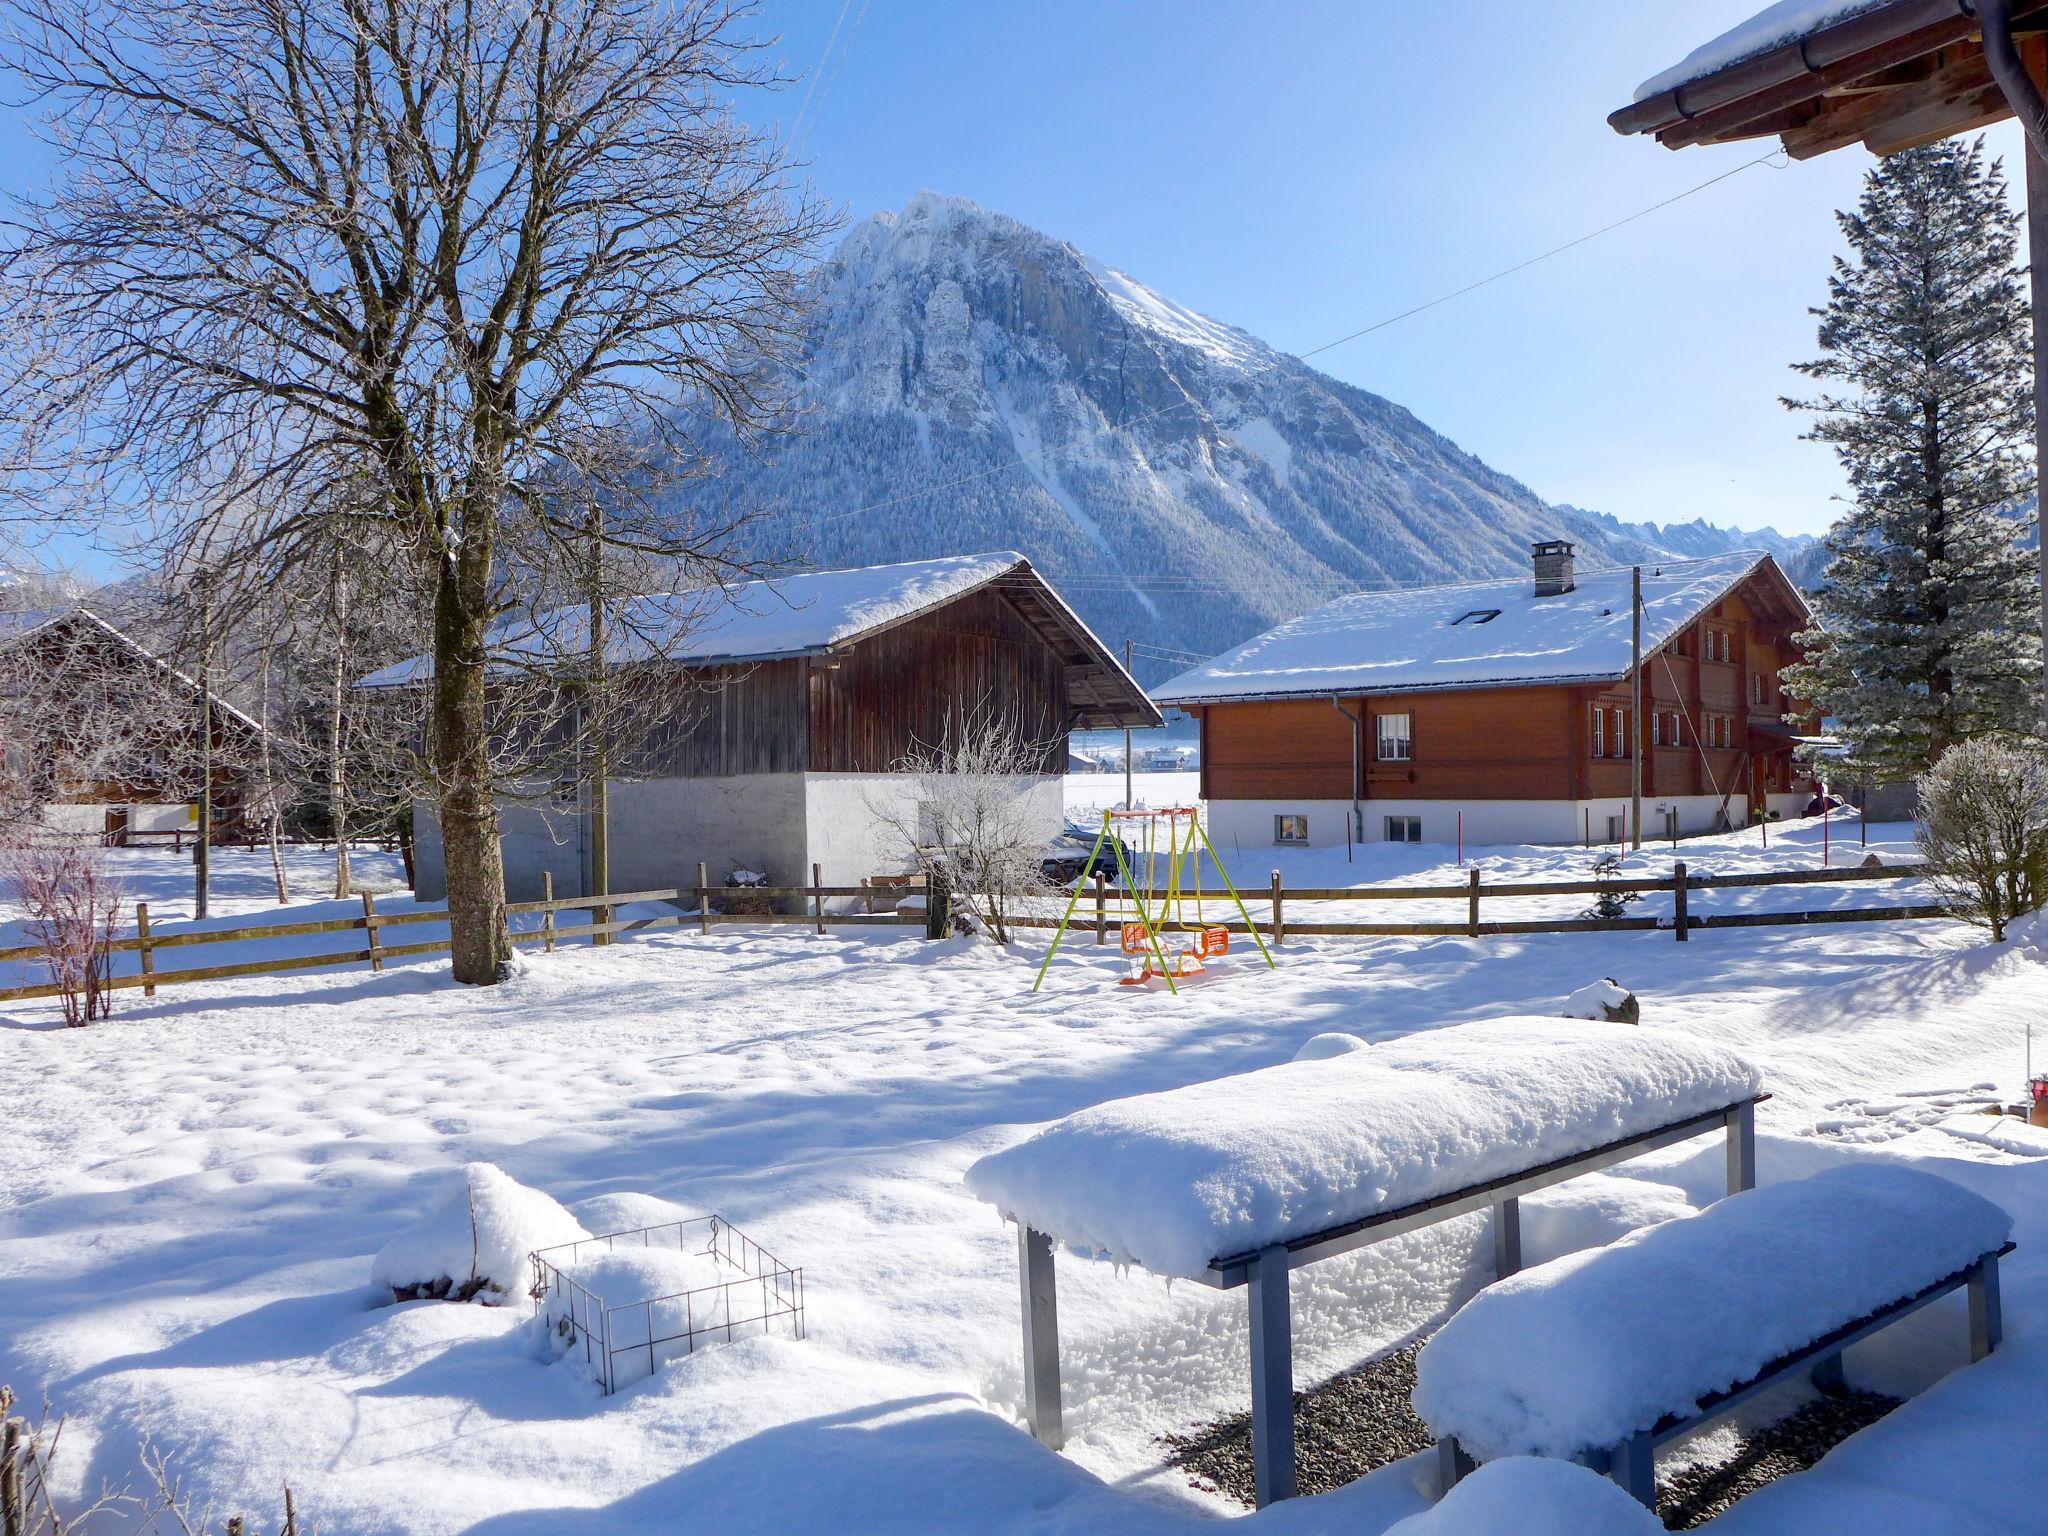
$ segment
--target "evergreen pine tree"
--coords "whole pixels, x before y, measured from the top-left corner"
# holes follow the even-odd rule
[[[2032,483],[2031,321],[2018,253],[2018,217],[2008,204],[2003,169],[1976,142],[1951,140],[1892,155],[1868,174],[1857,212],[1837,214],[1851,254],[1836,259],[1817,339],[1825,355],[1798,371],[1847,388],[1786,406],[1816,413],[1809,439],[1832,445],[1849,478],[1854,507],[1828,534],[1826,584],[1814,601],[1820,626],[1801,636],[1810,660],[1786,671],[1786,688],[1836,720],[1854,774],[1880,784],[1913,778],[1956,741],[2034,730],[2041,665],[2037,596],[2019,508]]]

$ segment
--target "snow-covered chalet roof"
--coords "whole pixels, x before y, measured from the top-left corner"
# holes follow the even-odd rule
[[[79,628],[113,642],[116,646],[134,657],[146,667],[197,697],[200,685],[194,677],[171,664],[89,607],[75,606],[0,613],[0,647],[24,646],[37,637],[64,627]],[[212,707],[255,734],[268,734],[261,722],[226,699],[216,687],[209,696]]]
[[[1708,76],[1834,24],[1886,4],[1890,0],[1778,0],[1744,22],[1701,45],[1675,65],[1643,82],[1633,94],[1638,103]]]
[[[1069,649],[1070,680],[1097,697],[1076,697],[1085,715],[1130,713],[1135,724],[1158,723],[1141,690],[1116,658],[1019,553],[1004,551],[850,569],[799,573],[676,593],[659,593],[623,600],[606,616],[607,661],[614,666],[655,663],[699,668],[829,655],[863,638],[999,583],[1042,615],[1047,632],[1060,634]],[[489,642],[492,658],[507,671],[529,664],[546,668],[588,649],[588,607],[574,604],[500,626]],[[357,688],[403,687],[425,682],[432,677],[432,657],[423,653],[360,678]],[[1092,676],[1075,679],[1075,666]]]
[[[1156,703],[1172,705],[1373,692],[1609,680],[1625,676],[1631,662],[1630,569],[1621,567],[1583,572],[1571,592],[1537,598],[1531,576],[1413,589],[1366,592],[1345,596],[1289,621],[1151,691]],[[1764,566],[1804,613],[1804,603],[1767,553],[1743,551],[1643,569],[1643,649],[1654,650]]]

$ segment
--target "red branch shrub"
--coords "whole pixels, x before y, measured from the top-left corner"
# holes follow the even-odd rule
[[[123,890],[100,845],[78,839],[17,835],[0,850],[0,876],[10,897],[24,909],[24,926],[31,939],[43,947],[52,983],[59,987],[66,1025],[79,1028],[110,1013],[110,946],[118,923]]]

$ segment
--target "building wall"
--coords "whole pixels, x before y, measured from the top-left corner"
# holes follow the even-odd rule
[[[809,860],[820,863],[823,884],[853,886],[873,874],[908,872],[913,866],[911,848],[897,828],[918,829],[918,780],[901,774],[807,774],[804,787],[809,844],[801,882],[809,881]],[[1014,787],[1023,824],[1035,839],[1049,843],[1064,825],[1064,782],[1060,774],[1017,778]],[[840,898],[827,903],[829,910],[852,910],[860,905],[859,898]]]
[[[1461,812],[1466,847],[1533,844],[1550,845],[1607,844],[1612,817],[1625,829],[1630,800],[1625,796],[1581,799],[1453,800],[1374,798],[1360,802],[1364,842],[1384,842],[1387,816],[1420,817],[1422,842],[1450,846],[1459,839]],[[1295,799],[1213,800],[1207,806],[1207,827],[1218,848],[1247,853],[1284,846],[1274,843],[1275,817],[1284,814],[1307,815],[1310,847],[1344,847],[1352,808],[1350,801],[1304,797]],[[1665,810],[1676,809],[1678,836],[1691,836],[1716,831],[1721,802],[1717,795],[1644,797],[1644,837],[1654,841],[1668,836]],[[1810,795],[1772,795],[1771,808],[1788,817],[1802,813]],[[1737,827],[1743,823],[1743,805],[1739,794],[1729,801],[1729,814]]]

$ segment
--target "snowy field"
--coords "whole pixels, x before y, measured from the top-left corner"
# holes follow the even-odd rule
[[[145,1435],[202,1496],[273,1522],[283,1481],[326,1536],[583,1536],[668,1529],[734,1532],[1183,1532],[1242,1511],[1165,1465],[1158,1437],[1246,1406],[1244,1299],[1064,1256],[1060,1286],[1069,1451],[1054,1456],[1022,1431],[1014,1234],[964,1188],[965,1168],[1052,1119],[1107,1099],[1281,1062],[1326,1030],[1386,1041],[1451,1023],[1556,1009],[1564,995],[1605,974],[1638,991],[1645,1022],[1741,1050],[1764,1071],[1760,1166],[1766,1183],[1844,1163],[1899,1161],[1959,1180],[2013,1214],[2019,1248],[2005,1267],[2006,1349],[1969,1369],[1959,1297],[1849,1352],[1851,1381],[1921,1395],[1805,1475],[1776,1483],[1711,1524],[1713,1532],[2045,1531],[2038,1473],[2048,1461],[2048,1156],[1983,1140],[1992,1123],[1958,1114],[2021,1093],[2026,1025],[2048,1026],[2048,958],[2025,937],[1996,948],[1959,924],[1926,922],[1767,929],[1478,939],[1289,941],[1272,973],[1233,959],[1179,998],[1115,987],[1117,957],[1084,941],[1063,948],[1040,995],[1029,991],[1044,935],[1009,952],[884,930],[664,932],[604,951],[564,947],[490,991],[454,988],[440,964],[255,978],[120,998],[114,1022],[65,1032],[29,1006],[0,1016],[0,1100],[7,1108],[0,1225],[0,1380],[69,1414],[60,1469],[75,1493],[132,1480]],[[575,1361],[546,1363],[524,1306],[378,1305],[370,1259],[480,1159],[571,1205],[638,1191],[722,1215],[804,1272],[810,1335],[717,1345],[605,1399]],[[1467,1220],[1300,1272],[1294,1306],[1302,1385],[1429,1331],[1485,1280],[1482,1228]],[[1599,1215],[1708,1201],[1723,1178],[1718,1141],[1621,1166],[1641,1199],[1563,1196],[1528,1221],[1533,1259],[1599,1234]],[[1377,1533],[1426,1505],[1411,1464],[1395,1464],[1340,1492],[1246,1516],[1253,1531]],[[1683,844],[1695,869],[1817,865],[1817,826]],[[1444,848],[1361,849],[1352,881],[1445,879]],[[1498,878],[1583,875],[1584,850],[1473,850]],[[1344,884],[1342,850],[1287,853],[1288,882]],[[1743,893],[1758,898],[1913,900],[1884,885]],[[1073,804],[1120,799],[1120,775],[1073,780]],[[1258,849],[1232,872],[1261,885],[1274,855]],[[1900,829],[1874,829],[1887,860],[1909,856]],[[263,907],[262,868],[232,901]],[[1186,783],[1145,784],[1166,804]]]

